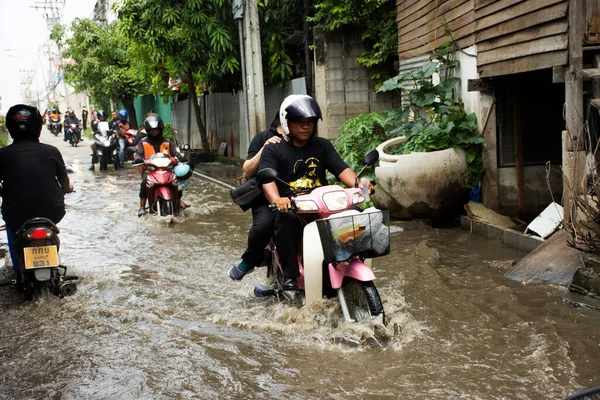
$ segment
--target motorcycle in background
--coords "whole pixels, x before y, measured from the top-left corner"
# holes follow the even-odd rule
[[[126,143],[125,154],[126,160],[131,161],[133,161],[135,157],[135,153],[134,140],[138,133],[138,131],[132,128],[131,128],[127,130],[122,134],[125,136]],[[129,149],[133,148],[133,151],[129,150]]]
[[[78,125],[73,123],[74,124],[70,124],[69,128],[69,142],[71,146],[77,147],[79,143],[81,140],[81,130]]]
[[[329,297],[338,297],[344,319],[349,322],[354,322],[369,318],[374,319],[380,318],[385,324],[385,315],[382,302],[374,282],[376,278],[367,259],[389,254],[390,248],[389,237],[389,212],[372,208],[359,212],[355,207],[369,199],[366,187],[360,189],[357,184],[355,188],[345,189],[337,185],[320,186],[309,193],[293,197],[291,210],[301,217],[305,225],[303,235],[303,254],[298,256],[298,265],[300,272],[298,283],[298,290],[304,294],[306,304],[321,301],[323,295]],[[291,293],[283,290],[283,270],[276,247],[272,240],[267,249],[267,276],[272,282],[271,288],[258,284],[254,290],[255,297],[283,296],[291,300],[295,299],[296,292]],[[277,179],[277,172],[272,169],[265,169],[258,172],[257,179],[262,184],[272,182]],[[365,166],[374,164],[379,159],[377,151],[372,151],[365,156],[364,161]]]
[[[100,170],[108,170],[108,164],[113,164],[115,170],[120,169],[120,164],[118,152],[118,141],[114,132],[110,130],[108,122],[104,121],[100,121],[97,126],[97,130],[94,136],[95,157],[98,161]]]
[[[58,136],[61,131],[62,127],[62,124],[60,124],[60,118],[50,118],[50,122],[48,126],[48,128],[53,135]]]

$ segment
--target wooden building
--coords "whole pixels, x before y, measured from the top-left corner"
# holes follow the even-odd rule
[[[600,54],[600,0],[397,0],[398,52],[401,66],[422,58],[448,39],[444,35],[443,20],[447,23],[464,55],[476,58],[476,62],[462,70],[463,98],[472,98],[464,104],[478,115],[481,131],[485,138],[484,157],[486,171],[482,184],[482,200],[486,206],[511,215],[525,217],[536,215],[552,201],[561,201],[563,181],[561,164],[578,158],[577,150],[582,150],[585,122],[591,98],[600,96],[593,82],[597,65],[595,54]],[[548,191],[547,177],[552,184]]]

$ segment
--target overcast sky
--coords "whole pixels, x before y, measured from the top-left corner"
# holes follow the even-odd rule
[[[31,86],[32,96],[36,97],[36,81],[42,97],[45,92],[45,86],[44,79],[48,80],[49,58],[44,46],[49,39],[49,33],[44,15],[51,12],[39,8],[35,10],[34,6],[43,7],[45,3],[56,4],[56,0],[0,0],[0,95],[1,99],[0,113],[4,114],[12,105],[23,102],[21,81],[24,74],[20,70],[35,70],[33,82]],[[76,18],[90,18],[92,14],[96,0],[65,0],[62,8],[60,24],[69,24]]]

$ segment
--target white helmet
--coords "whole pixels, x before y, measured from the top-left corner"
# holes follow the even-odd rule
[[[316,101],[311,96],[305,95],[297,95],[293,94],[285,98],[282,103],[279,112],[279,119],[283,130],[286,135],[289,135],[289,131],[288,120],[296,120],[306,118],[317,118],[322,119],[322,116],[320,108]]]

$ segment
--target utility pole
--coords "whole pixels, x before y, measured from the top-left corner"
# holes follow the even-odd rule
[[[264,90],[264,82],[262,68],[262,62],[258,8],[256,0],[246,0],[244,21],[245,41],[245,52],[247,63],[247,75],[246,79],[248,87],[249,105],[248,109],[250,125],[250,135],[253,136],[258,132],[266,129],[265,101]]]
[[[44,14],[49,32],[53,30],[56,25],[60,24],[60,19],[62,10],[64,7],[66,0],[46,0],[42,1],[37,1],[34,6],[29,6],[38,10],[42,10]],[[53,102],[57,101],[56,89],[58,82],[54,83],[56,74],[53,74],[53,62],[52,58],[54,53],[51,48],[50,42],[47,42],[47,48],[49,60],[49,71],[48,90],[50,90],[50,86],[52,86],[53,96]],[[65,84],[64,88],[65,92],[65,98],[67,102],[67,108],[68,106],[68,94]],[[56,69],[59,69],[60,61],[57,65]],[[60,54],[57,55],[60,59]]]

